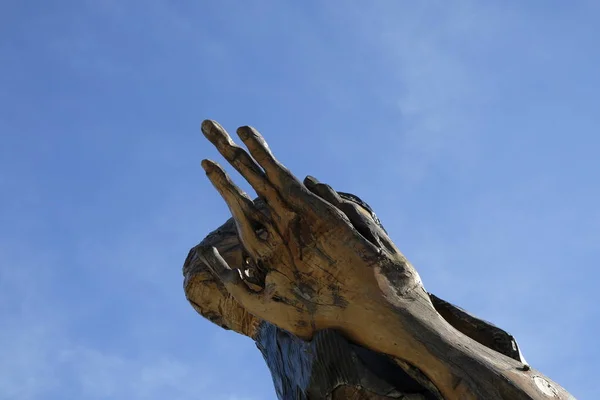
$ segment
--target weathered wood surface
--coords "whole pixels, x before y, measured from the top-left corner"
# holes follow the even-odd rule
[[[232,329],[256,340],[272,372],[280,399],[361,398],[522,399],[569,399],[573,398],[560,386],[525,364],[514,339],[507,333],[426,292],[417,272],[397,248],[369,208],[354,196],[340,193],[310,177],[300,182],[275,159],[260,134],[250,127],[238,128],[238,134],[251,154],[235,144],[223,128],[213,121],[204,121],[202,132],[256,191],[261,200],[254,202],[239,189],[216,163],[206,160],[201,163],[210,180],[229,206],[233,219],[207,237],[202,243],[191,250],[184,266],[186,297],[200,314],[227,329]]]

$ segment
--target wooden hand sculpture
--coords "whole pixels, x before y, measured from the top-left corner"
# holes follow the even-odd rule
[[[257,340],[261,326],[269,325],[300,342],[308,343],[322,332],[336,331],[351,343],[390,358],[405,372],[427,389],[430,398],[451,399],[563,399],[573,398],[563,388],[526,365],[510,335],[430,295],[425,291],[418,273],[397,248],[372,212],[349,195],[340,193],[310,177],[301,182],[274,157],[262,136],[251,127],[241,127],[236,132],[250,153],[236,145],[224,129],[214,121],[203,121],[202,131],[206,137],[255,190],[260,200],[254,201],[235,184],[224,170],[213,161],[203,160],[202,165],[208,177],[229,207],[233,220],[212,234],[190,252],[184,268],[186,295],[196,310],[211,321]]]

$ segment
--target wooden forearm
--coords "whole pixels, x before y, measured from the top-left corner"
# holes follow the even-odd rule
[[[402,341],[384,340],[395,345],[385,352],[416,367],[425,374],[439,390],[445,399],[534,399],[538,400],[549,399],[574,399],[569,393],[536,370],[526,367],[521,363],[492,350],[459,332],[426,305],[426,300],[414,302],[399,313],[400,324],[402,331]],[[390,332],[390,337],[394,336],[394,332]]]
[[[345,339],[346,335],[331,330],[320,332],[309,342],[300,339],[265,322],[255,340],[273,374],[276,387],[280,399],[345,399],[345,395],[351,393],[359,399],[377,399],[392,398],[393,393],[402,393],[415,399],[572,399],[568,393],[535,370],[522,371],[522,364],[488,349],[456,331],[451,333],[438,332],[425,334],[420,339],[427,342],[427,348],[434,349],[429,356],[421,354],[415,365],[405,360],[410,351],[403,351],[403,359],[386,358],[383,354],[372,351]],[[306,397],[296,397],[302,392]],[[415,322],[415,326],[420,326],[421,322]],[[397,366],[393,365],[390,360],[395,361]]]

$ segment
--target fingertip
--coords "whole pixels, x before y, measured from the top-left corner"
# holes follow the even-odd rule
[[[311,188],[320,183],[319,182],[315,177],[309,175],[307,176],[306,176],[303,182],[306,187]]]
[[[202,167],[207,173],[212,172],[217,165],[216,162],[213,161],[208,159],[204,159],[201,161],[201,165]]]
[[[216,121],[208,119],[205,119],[201,124],[201,130],[205,135],[210,133],[213,128],[214,127],[219,124]]]
[[[243,140],[247,140],[253,132],[253,129],[249,126],[241,126],[243,127],[239,127],[236,131],[237,135]]]

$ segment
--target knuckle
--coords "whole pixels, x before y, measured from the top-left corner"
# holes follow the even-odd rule
[[[236,145],[231,145],[233,146],[229,147],[227,156],[231,162],[240,162],[244,160],[246,153],[244,149]]]

